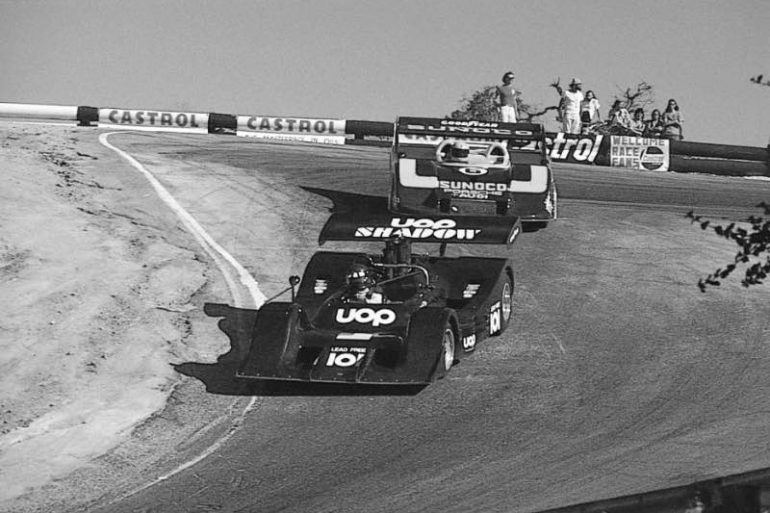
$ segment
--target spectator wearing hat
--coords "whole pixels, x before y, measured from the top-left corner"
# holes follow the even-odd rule
[[[573,78],[569,86],[569,90],[564,91],[557,85],[557,89],[561,96],[563,131],[568,134],[580,134],[581,128],[581,121],[580,117],[581,109],[581,104],[584,100],[584,96],[582,92],[582,81],[578,78]]]
[[[501,121],[507,123],[516,123],[518,118],[517,107],[517,93],[511,83],[515,77],[514,72],[508,71],[503,75],[502,80],[503,83],[496,88]]]

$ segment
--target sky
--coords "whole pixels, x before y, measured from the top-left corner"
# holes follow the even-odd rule
[[[560,0],[0,0],[0,102],[9,102],[277,116],[393,121],[398,115],[443,117],[459,107],[461,98],[484,86],[498,84],[505,70],[516,72],[515,86],[525,102],[547,107],[559,101],[550,83],[557,78],[565,85],[575,76],[598,95],[604,117],[615,94],[644,80],[654,86],[656,107],[663,108],[670,97],[679,101],[686,140],[765,147],[770,140],[770,88],[751,83],[749,78],[761,74],[770,77],[770,0]],[[556,129],[556,123],[545,119],[547,130]]]

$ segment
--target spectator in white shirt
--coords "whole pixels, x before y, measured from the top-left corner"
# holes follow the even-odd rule
[[[563,132],[570,134],[579,134],[581,130],[581,122],[580,118],[581,104],[584,100],[584,96],[581,90],[582,86],[581,80],[577,78],[573,78],[567,91],[563,91],[560,87],[557,88],[562,97],[562,108]]]

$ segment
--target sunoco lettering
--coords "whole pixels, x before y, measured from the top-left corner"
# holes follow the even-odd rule
[[[179,113],[175,115],[172,113],[165,113],[149,111],[129,111],[111,110],[107,116],[110,122],[117,124],[144,125],[154,125],[201,128],[196,119],[196,114],[191,114]]]
[[[450,181],[440,180],[439,183],[440,188],[458,190],[470,190],[492,192],[512,192],[513,190],[508,184],[502,183],[478,182],[470,182]]]

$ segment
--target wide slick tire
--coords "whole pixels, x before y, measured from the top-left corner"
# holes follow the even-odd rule
[[[433,380],[443,378],[457,361],[458,349],[457,345],[458,341],[457,320],[455,312],[448,308],[432,308],[428,307],[418,311],[411,317],[407,344],[410,348],[410,354],[432,355],[435,363],[432,375]]]

